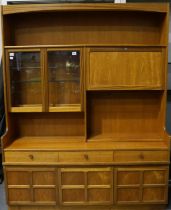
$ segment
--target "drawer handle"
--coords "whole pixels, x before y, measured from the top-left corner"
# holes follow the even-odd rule
[[[30,154],[29,157],[32,161],[34,158],[34,156]]]
[[[87,161],[89,158],[87,154],[84,154],[84,157]]]
[[[141,152],[139,156],[141,160],[144,160],[144,154],[142,153]]]

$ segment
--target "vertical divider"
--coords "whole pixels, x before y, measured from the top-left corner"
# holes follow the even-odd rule
[[[29,171],[30,177],[30,183],[31,197],[31,202],[34,202],[34,195],[33,182],[33,171],[31,171],[33,170]]]
[[[143,186],[144,174],[144,170],[140,171],[140,188],[139,186],[140,193],[140,197],[139,201],[142,202],[143,202],[143,190],[144,190]]]
[[[87,143],[87,113],[88,115],[87,110],[87,99],[86,84],[86,73],[87,67],[86,69],[86,64],[87,56],[86,49],[84,46],[83,51],[83,79],[81,80],[84,85],[83,92],[82,90],[84,99],[83,101],[84,105],[84,121],[85,127],[84,125],[85,133],[85,140]]]
[[[62,181],[62,173],[61,168],[58,168],[57,170],[58,174],[57,172],[58,182],[58,189],[57,187],[59,195],[58,196],[58,201],[59,205],[62,205],[63,203],[63,199],[62,192],[63,194],[61,179]]]
[[[86,170],[84,171],[85,185],[85,189],[84,187],[85,193],[85,203],[89,202],[88,201],[88,170]]]
[[[118,194],[117,190],[118,192],[117,179],[117,175],[118,171],[117,168],[113,168],[113,177],[114,175],[113,180],[114,178],[113,185],[113,194],[114,194],[113,196],[114,200],[113,198],[113,203],[116,204],[117,202],[117,192]]]
[[[43,112],[48,112],[49,110],[49,105],[48,107],[49,102],[48,97],[48,91],[49,93],[48,88],[49,90],[48,85],[48,74],[47,70],[48,72],[47,56],[47,50],[46,48],[42,48],[41,51],[41,65],[42,81],[42,98],[43,108]]]

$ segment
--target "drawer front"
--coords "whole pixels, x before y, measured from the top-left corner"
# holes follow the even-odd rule
[[[142,51],[131,48],[125,48],[111,49],[106,48],[102,49],[91,49],[89,55],[89,66],[88,89],[104,89],[113,87],[114,88],[119,88],[123,87],[132,88],[162,88],[162,53],[161,49],[150,49],[152,50],[143,49]]]
[[[95,152],[91,151],[89,152],[59,152],[59,162],[113,162],[113,153],[112,151],[102,152],[104,151]]]
[[[168,151],[116,151],[114,154],[114,161],[119,163],[132,162],[164,162],[168,162],[169,160],[169,155]]]
[[[6,151],[5,154],[5,161],[8,162],[44,162],[48,163],[49,161],[49,163],[54,162],[58,162],[58,152],[16,152]]]

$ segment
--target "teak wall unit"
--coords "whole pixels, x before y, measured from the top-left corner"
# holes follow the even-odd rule
[[[2,140],[7,199],[9,210],[41,210],[80,209],[151,210],[164,210],[167,203],[168,189],[169,139],[165,129],[167,78],[168,22],[169,4],[139,4],[73,4],[17,5],[1,7],[2,15],[4,81],[7,130]]]

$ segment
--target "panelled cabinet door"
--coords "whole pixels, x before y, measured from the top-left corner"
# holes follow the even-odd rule
[[[21,49],[21,50],[17,49],[19,50],[7,50],[6,52],[7,62],[7,70],[9,97],[9,108],[11,112],[28,112],[28,111],[32,112],[36,111],[37,112],[41,112],[42,110],[42,84],[41,71],[42,63],[40,49],[25,50]]]
[[[60,198],[61,204],[66,205],[79,205],[88,204],[92,205],[94,204],[96,205],[101,204],[105,205],[108,204],[112,204],[113,184],[112,168],[61,168],[60,171],[60,193],[61,197]]]
[[[49,94],[48,92],[49,98],[49,111],[61,111],[59,110],[68,111],[80,111],[81,101],[81,70],[80,72],[81,66],[81,50],[79,49],[47,49],[47,53],[48,73],[48,84]]]
[[[9,204],[18,205],[28,204],[32,205],[37,204],[55,205],[57,202],[58,198],[57,187],[57,182],[56,184],[57,177],[56,170],[52,168],[44,169],[46,168],[39,168],[35,169],[31,168],[7,168],[6,171],[7,184],[8,194],[8,200]]]
[[[88,74],[88,89],[112,89],[110,88],[117,89],[163,89],[163,81],[164,80],[162,71],[163,67],[162,54],[162,49],[158,48],[157,49],[133,48],[107,48],[101,49],[95,48],[97,49],[90,49],[88,53],[89,59],[87,68],[89,69]]]
[[[32,198],[31,195],[31,175],[30,171],[24,170],[26,171],[19,170],[21,169],[18,169],[14,170],[6,170],[6,177],[8,193],[8,198],[9,204],[27,204],[31,203]]]
[[[115,185],[116,197],[116,201],[119,205],[119,203],[125,204],[132,203],[163,203],[163,204],[167,202],[167,190],[168,186],[167,182],[168,178],[168,168],[164,167],[152,168],[148,167],[150,168],[118,168],[116,171],[116,180]]]

